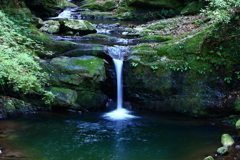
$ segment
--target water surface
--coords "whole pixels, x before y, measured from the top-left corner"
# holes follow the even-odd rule
[[[134,112],[133,114],[138,117],[131,119],[114,121],[106,119],[102,116],[106,113],[88,113],[81,115],[66,115],[54,113],[46,113],[27,115],[21,117],[10,119],[0,121],[0,127],[5,131],[5,135],[0,140],[12,147],[10,149],[22,151],[27,160],[116,160],[194,160],[202,160],[206,155],[211,154],[220,146],[220,138],[223,133],[232,133],[233,128],[206,121],[180,117],[149,114],[141,112]]]

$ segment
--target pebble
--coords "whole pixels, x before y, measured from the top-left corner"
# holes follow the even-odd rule
[[[240,149],[240,145],[236,145],[235,147],[236,149]]]

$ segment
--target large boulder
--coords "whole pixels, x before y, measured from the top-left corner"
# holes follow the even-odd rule
[[[70,57],[65,57],[60,57],[54,58],[51,60],[42,60],[42,66],[44,70],[50,73],[50,85],[54,87],[50,90],[56,95],[56,101],[53,102],[53,105],[71,109],[82,109],[84,108],[89,110],[94,109],[98,109],[104,106],[108,97],[105,94],[101,92],[101,90],[105,84],[106,76],[105,72],[104,61],[97,57],[92,56]]]
[[[69,19],[63,19],[59,20],[59,21],[61,25],[60,28],[61,28],[61,32],[64,32],[71,31],[75,33],[86,34],[92,33],[96,33],[97,32],[95,27],[89,22],[85,20]]]

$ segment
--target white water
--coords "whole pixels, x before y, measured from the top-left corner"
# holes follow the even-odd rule
[[[71,13],[72,13],[70,9],[67,9],[65,10],[58,15],[57,18],[71,18]]]
[[[123,108],[123,102],[122,81],[122,74],[123,60],[122,53],[120,53],[118,58],[120,59],[113,59],[113,61],[115,66],[117,78],[117,109],[104,115],[104,117],[105,117],[112,120],[122,120],[137,117],[132,115],[131,115],[129,110]],[[115,48],[114,51],[116,51]]]

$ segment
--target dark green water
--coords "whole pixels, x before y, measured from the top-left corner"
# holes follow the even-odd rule
[[[46,113],[26,115],[18,118],[3,120],[0,121],[0,127],[6,131],[4,135],[0,140],[12,147],[11,149],[21,151],[30,160],[202,160],[208,154],[212,154],[220,145],[220,138],[223,133],[230,133],[235,130],[230,127],[216,124],[211,122],[187,118],[140,113],[132,113],[138,116],[138,118],[116,121],[111,121],[103,118],[103,113],[88,113],[81,115],[66,115],[54,113]]]

